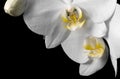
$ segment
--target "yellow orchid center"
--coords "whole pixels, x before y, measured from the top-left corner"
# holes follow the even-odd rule
[[[105,49],[105,45],[103,40],[99,38],[93,37],[89,37],[84,41],[84,45],[83,46],[86,51],[87,51],[87,55],[90,57],[102,57],[104,53]]]
[[[62,16],[62,20],[65,24],[66,22],[65,28],[66,28],[72,31],[77,30],[75,29],[80,28],[85,24],[86,20],[81,10],[82,9],[76,8],[72,8],[74,7],[71,8],[66,10],[64,15]]]

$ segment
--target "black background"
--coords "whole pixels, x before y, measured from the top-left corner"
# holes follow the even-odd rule
[[[37,79],[35,78],[46,79],[59,79],[57,78],[66,79],[99,79],[97,78],[105,79],[103,78],[115,79],[114,72],[110,59],[110,57],[108,61],[104,68],[99,71],[96,73],[90,76],[85,77],[79,75],[79,64],[76,63],[69,59],[62,49],[61,46],[59,46],[53,49],[46,49],[45,46],[43,36],[38,35],[30,31],[23,21],[23,17],[22,16],[16,17],[12,17],[4,13],[3,7],[6,0],[0,0],[0,24],[1,30],[0,28],[1,40],[1,62],[2,67],[1,67],[4,78],[8,77],[9,78],[32,78]],[[116,79],[120,79],[120,59],[118,59],[118,74],[116,78]]]

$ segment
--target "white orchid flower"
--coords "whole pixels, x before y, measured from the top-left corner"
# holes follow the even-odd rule
[[[110,49],[110,54],[111,58],[115,71],[116,74],[117,72],[117,60],[120,56],[119,49],[120,51],[120,45],[118,44],[118,40],[120,40],[120,35],[117,35],[120,33],[119,31],[120,29],[119,24],[120,26],[120,21],[118,20],[120,17],[119,12],[120,14],[120,5],[118,5],[116,0],[21,0],[21,3],[19,2],[20,0],[7,0],[6,4],[5,5],[5,12],[16,17],[24,12],[24,20],[28,27],[34,32],[38,34],[46,36],[45,37],[46,48],[53,48],[61,44],[66,54],[74,61],[81,64],[80,66],[80,70],[79,71],[81,75],[87,76],[92,74],[104,67],[105,63],[106,64],[109,52],[106,44],[102,38],[106,39],[109,45]],[[12,2],[16,1],[16,3]],[[11,12],[11,8],[12,6],[12,10]],[[19,5],[22,4],[21,6]]]
[[[26,3],[26,0],[7,0],[4,7],[5,12],[12,16],[17,16],[21,15],[24,11]]]

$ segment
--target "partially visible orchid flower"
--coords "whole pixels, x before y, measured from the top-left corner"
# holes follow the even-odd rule
[[[21,15],[24,11],[26,6],[26,0],[7,0],[4,7],[5,12],[12,16],[17,16]]]
[[[24,20],[25,22],[30,29],[34,32],[38,34],[46,36],[45,37],[46,48],[53,48],[61,44],[66,54],[74,61],[81,64],[80,67],[79,73],[82,75],[87,76],[92,74],[104,67],[106,63],[108,58],[109,50],[106,44],[103,39],[107,40],[108,44],[110,48],[110,55],[113,66],[115,70],[115,74],[117,74],[117,58],[120,58],[120,52],[119,54],[120,49],[120,45],[118,44],[120,39],[120,19],[120,5],[116,3],[118,2],[115,0],[7,0],[7,1],[4,8],[6,13],[7,13],[13,16],[18,16],[22,14],[23,12]]]

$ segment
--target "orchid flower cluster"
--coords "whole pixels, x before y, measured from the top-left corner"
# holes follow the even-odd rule
[[[96,72],[104,67],[107,61],[108,57],[109,54],[115,71],[115,75],[117,75],[117,59],[120,58],[120,46],[119,42],[120,38],[120,6],[117,2],[117,0],[7,0],[4,7],[5,12],[12,16],[20,16],[22,13],[25,22],[29,29],[38,34],[45,36],[45,40],[46,48],[53,48],[61,44],[62,47],[65,52],[69,58],[76,62],[80,64],[79,73],[84,76],[88,76]],[[104,42],[107,41],[108,45]]]

